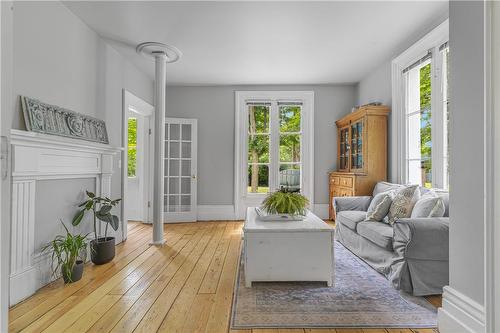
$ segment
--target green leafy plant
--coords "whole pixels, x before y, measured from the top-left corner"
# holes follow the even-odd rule
[[[281,189],[281,190],[271,193],[264,199],[262,206],[265,211],[269,214],[281,214],[302,215],[306,215],[306,207],[310,204],[307,198],[299,193],[295,192],[288,191],[285,189]]]
[[[111,214],[111,209],[119,203],[121,199],[112,200],[106,197],[98,197],[93,193],[86,190],[87,200],[82,203],[77,207],[81,208],[76,214],[73,219],[72,224],[75,226],[79,225],[87,211],[92,211],[93,215],[93,224],[95,236],[95,241],[98,242],[99,240],[97,229],[97,220],[101,221],[106,223],[104,237],[103,241],[107,240],[108,225],[110,225],[115,231],[118,230],[119,224],[119,218],[115,215]]]
[[[66,236],[60,235],[56,236],[53,240],[42,248],[42,252],[52,252],[52,257],[51,255],[53,275],[56,276],[59,271],[71,282],[72,271],[78,259],[84,262],[86,258],[87,241],[86,236],[80,235],[75,235],[69,232],[69,231],[65,224],[61,221],[62,224],[66,232]]]

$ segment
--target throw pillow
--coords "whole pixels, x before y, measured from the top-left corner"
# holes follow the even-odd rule
[[[369,221],[378,221],[378,222],[382,221],[389,211],[394,195],[394,191],[386,191],[388,192],[383,192],[376,195],[372,200],[368,208],[366,220]]]
[[[434,192],[433,194],[428,194],[424,195],[421,199],[417,201],[413,209],[411,214],[411,218],[422,218],[439,217],[443,217],[445,213],[445,205],[443,199],[436,194]]]
[[[388,217],[388,223],[393,225],[396,220],[402,218],[410,218],[415,203],[419,200],[420,196],[420,191],[418,185],[412,185],[405,188],[397,192],[393,200],[389,210]]]

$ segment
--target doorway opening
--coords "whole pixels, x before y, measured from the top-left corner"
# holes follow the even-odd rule
[[[123,239],[127,239],[128,227],[128,223],[151,223],[152,221],[153,172],[151,163],[154,152],[154,142],[152,134],[154,121],[154,107],[140,98],[125,90],[123,96],[123,126],[122,130],[123,136],[122,183],[122,219],[124,222],[122,227]]]

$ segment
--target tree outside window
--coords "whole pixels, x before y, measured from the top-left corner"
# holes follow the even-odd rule
[[[132,117],[128,119],[128,177],[135,177],[137,169],[137,118],[132,118]]]

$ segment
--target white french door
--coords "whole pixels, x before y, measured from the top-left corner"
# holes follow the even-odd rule
[[[165,118],[165,125],[164,191],[164,202],[165,222],[169,223],[181,222],[196,221],[197,217],[197,119]]]
[[[259,206],[268,193],[281,189],[292,191],[297,191],[306,196],[313,206],[314,177],[314,93],[310,91],[236,91],[235,96],[235,203],[235,214],[237,218],[244,218],[247,207]]]

